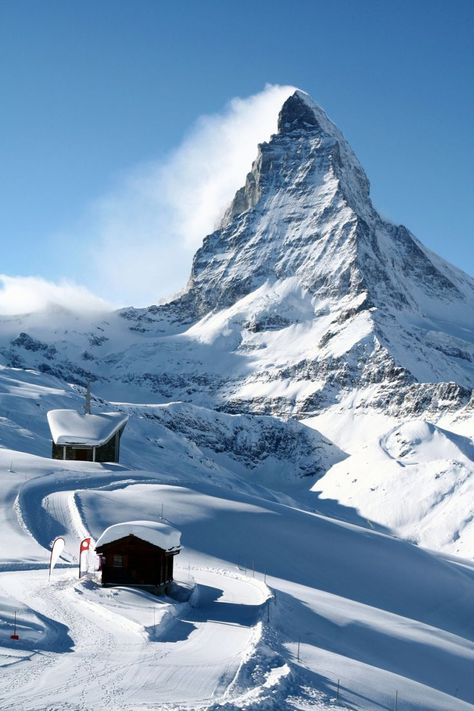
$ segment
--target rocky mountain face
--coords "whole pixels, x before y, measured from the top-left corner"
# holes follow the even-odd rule
[[[428,413],[471,407],[474,382],[474,281],[423,247],[405,227],[393,225],[380,217],[371,203],[367,176],[341,133],[305,93],[298,91],[285,102],[279,116],[278,133],[262,145],[246,181],[227,210],[219,228],[206,238],[194,258],[190,280],[183,294],[166,305],[109,314],[93,324],[67,314],[4,319],[0,325],[2,358],[5,365],[36,368],[74,383],[95,382],[94,390],[114,399],[146,402],[181,400],[216,409],[300,417],[315,414],[336,403],[374,408],[394,415]]]

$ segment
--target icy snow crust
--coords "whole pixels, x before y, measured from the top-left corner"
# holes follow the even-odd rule
[[[178,549],[181,543],[181,532],[169,525],[161,522],[149,521],[128,521],[121,523],[115,524],[107,528],[100,536],[95,545],[96,549],[102,546],[130,535],[134,535],[138,538],[167,551]]]
[[[83,414],[75,410],[60,409],[48,411],[47,416],[53,441],[57,445],[78,444],[93,446],[99,446],[105,443],[120,429],[127,423],[128,416],[118,412],[106,412],[95,414]]]

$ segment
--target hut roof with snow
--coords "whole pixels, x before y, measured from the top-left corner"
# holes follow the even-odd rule
[[[108,412],[93,414],[83,414],[75,410],[62,409],[48,411],[47,418],[51,433],[53,445],[53,458],[62,459],[75,459],[88,461],[117,462],[119,457],[119,448],[120,438],[128,419],[128,415],[118,412]]]
[[[181,536],[181,532],[172,526],[164,522],[146,521],[131,521],[115,524],[109,527],[101,534],[95,545],[96,549],[104,545],[121,539],[131,535],[160,548],[166,551],[170,551],[180,548]]]

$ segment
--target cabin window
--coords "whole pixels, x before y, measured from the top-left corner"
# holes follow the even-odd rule
[[[112,567],[116,568],[120,568],[124,567],[124,556],[120,554],[114,554],[112,557]]]
[[[93,455],[92,448],[78,447],[66,446],[66,459],[70,460],[83,461],[93,461]]]

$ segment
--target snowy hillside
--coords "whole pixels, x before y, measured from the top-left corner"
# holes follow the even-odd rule
[[[43,709],[238,709],[390,708],[396,693],[401,709],[469,709],[474,701],[471,669],[474,660],[473,567],[466,561],[444,558],[397,539],[382,527],[356,516],[358,524],[343,522],[350,509],[331,502],[331,517],[318,514],[304,506],[310,495],[317,506],[325,505],[300,484],[316,480],[302,469],[285,481],[286,492],[279,492],[283,471],[292,472],[292,462],[334,462],[332,471],[350,460],[314,431],[296,423],[283,438],[277,427],[271,456],[259,442],[259,423],[268,438],[271,418],[241,418],[232,416],[213,413],[189,406],[122,406],[131,416],[123,438],[124,464],[109,465],[48,459],[46,409],[66,406],[80,408],[83,396],[49,376],[4,369],[2,375],[3,448],[0,452],[0,509],[2,513],[2,554],[0,560],[0,708]],[[97,539],[106,527],[127,520],[158,520],[162,517],[183,532],[176,576],[182,589],[194,590],[190,599],[155,598],[147,593],[97,587],[93,579],[77,580],[78,542],[87,534]],[[393,432],[383,443],[393,457],[420,458],[401,437],[415,439],[416,431]],[[462,436],[447,445],[432,427],[421,428],[421,436],[431,438],[440,456],[451,456],[471,446]],[[48,585],[47,565],[50,541],[59,534],[67,541],[62,564]],[[20,641],[11,641],[15,610]],[[275,469],[274,490],[263,487]],[[219,451],[228,436],[234,445]]]
[[[189,282],[180,295],[165,305],[85,316],[52,306],[40,313],[0,317],[0,667],[0,709],[92,711],[98,709],[339,709],[466,710],[474,705],[473,551],[474,547],[474,281],[427,250],[404,228],[381,219],[370,201],[368,178],[341,133],[305,93],[297,91],[281,108],[277,134],[260,147],[251,171],[214,233],[206,237],[195,257]],[[158,599],[144,592],[101,588],[93,576],[77,581],[78,541],[123,521],[158,520],[162,518],[183,532],[175,590]],[[82,408],[86,383],[92,383],[92,409],[127,424],[121,444],[120,464],[52,460],[47,411]],[[66,540],[60,566],[48,585],[47,566],[51,541],[60,534]],[[16,610],[20,640],[10,639]]]
[[[388,528],[404,538],[426,547],[473,560],[474,546],[474,458],[473,417],[445,417],[438,426],[422,418],[405,420],[398,424],[395,419],[378,415],[328,412],[307,422],[325,431],[331,431],[334,441],[343,441],[349,456],[329,469],[325,475],[314,484],[313,491],[320,495],[319,505],[333,501],[357,511],[361,517]]]

